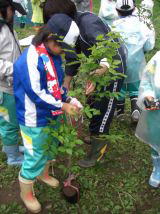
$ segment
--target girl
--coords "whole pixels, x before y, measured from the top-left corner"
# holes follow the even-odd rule
[[[99,12],[99,16],[103,21],[103,22],[111,27],[112,27],[113,23],[115,20],[119,19],[119,15],[116,9],[116,0],[101,0],[100,8]],[[146,24],[146,21],[149,25],[150,21],[150,16],[151,16],[153,12],[153,8],[154,4],[153,0],[142,0],[140,6],[140,11],[136,8],[135,9],[133,13],[134,16],[138,16],[141,15],[142,17],[142,21],[143,19]],[[136,5],[136,1],[134,0],[133,1],[136,7]]]
[[[48,137],[48,134],[44,132],[44,128],[48,126],[49,120],[57,120],[58,117],[63,114],[63,111],[71,115],[78,113],[79,108],[66,102],[67,98],[66,93],[66,89],[62,87],[63,78],[62,61],[59,55],[63,53],[62,47],[58,41],[61,40],[45,27],[43,27],[32,41],[32,45],[27,49],[24,52],[19,58],[15,64],[14,77],[14,91],[16,103],[17,117],[19,122],[25,149],[24,160],[19,176],[20,187],[21,191],[20,195],[27,208],[34,213],[41,211],[41,206],[33,193],[33,185],[36,178],[37,178],[54,188],[58,186],[59,182],[48,174],[49,164],[54,157],[48,157],[44,148]],[[56,152],[56,142],[53,138],[53,142]]]
[[[148,27],[144,22],[140,20],[140,18],[134,15],[135,7],[133,0],[129,0],[127,3],[122,0],[117,0],[116,7],[119,16],[118,20],[114,21],[113,26],[114,24],[114,30],[120,34],[123,40],[127,50],[127,70],[126,74],[127,76],[124,81],[121,91],[121,94],[118,99],[117,108],[117,118],[124,119],[125,99],[127,92],[129,92],[130,101],[131,105],[131,122],[136,125],[140,116],[140,112],[138,107],[136,103],[137,103],[138,93],[141,77],[144,69],[146,65],[145,54],[153,49],[155,44],[155,32],[153,26]]]
[[[146,106],[145,108],[144,102],[145,100],[149,103],[153,101],[156,99],[160,100],[160,52],[159,50],[153,57],[147,65],[143,76],[141,82],[140,86],[138,104],[139,106],[142,110],[141,116],[136,130],[136,136],[141,140],[146,143],[150,145],[152,149],[151,154],[152,159],[154,168],[152,173],[150,177],[149,184],[154,187],[158,187],[160,184],[160,125],[159,121],[160,115],[160,110],[155,110],[149,109],[151,110],[145,110]]]
[[[1,139],[3,146],[3,150],[7,157],[7,165],[21,165],[23,159],[23,155],[19,151],[18,140],[19,142],[19,127],[18,122],[16,117],[15,102],[13,94],[13,64],[18,58],[21,52],[16,34],[13,29],[13,20],[15,11],[17,11],[23,15],[27,14],[24,9],[20,4],[10,0],[6,1],[7,0],[1,0],[0,3],[0,133]]]
[[[43,5],[44,0],[31,0],[32,8],[33,15],[32,16],[32,22],[33,22],[35,27],[39,27],[40,26],[44,23],[43,20],[43,14],[41,6],[42,3]]]

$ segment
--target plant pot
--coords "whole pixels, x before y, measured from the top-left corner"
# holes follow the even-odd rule
[[[62,189],[63,195],[68,202],[73,204],[78,202],[80,198],[80,195],[79,190],[80,186],[78,182],[75,180],[71,180],[71,185],[67,185],[67,186],[64,185]]]

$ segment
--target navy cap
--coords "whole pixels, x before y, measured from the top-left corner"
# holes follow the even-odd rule
[[[56,14],[52,16],[48,22],[47,25],[49,29],[53,34],[57,34],[63,42],[69,45],[75,45],[76,42],[79,35],[79,29],[77,25],[68,15],[64,14]]]

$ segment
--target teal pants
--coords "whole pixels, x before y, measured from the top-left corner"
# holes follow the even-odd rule
[[[138,82],[129,83],[125,83],[123,84],[120,92],[121,94],[118,99],[118,101],[123,101],[125,99],[127,92],[129,93],[129,97],[138,97],[138,93],[139,89],[140,81],[136,81]]]
[[[0,133],[2,144],[5,146],[10,146],[15,145],[18,143],[19,139],[19,126],[17,121],[16,114],[15,101],[14,96],[9,94],[0,92]]]
[[[46,130],[44,129],[49,127],[28,127],[20,125],[20,128],[23,141],[25,149],[24,155],[24,159],[21,170],[20,175],[21,173],[21,177],[27,180],[33,180],[42,173],[47,162],[54,159],[57,153],[58,141],[57,139],[53,137],[52,143],[51,148],[52,146],[52,155],[49,153],[47,145],[48,139],[50,137],[48,132],[44,131]]]

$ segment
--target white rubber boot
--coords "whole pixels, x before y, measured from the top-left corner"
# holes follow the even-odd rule
[[[4,151],[7,157],[7,164],[12,166],[17,165],[18,165],[18,166],[22,164],[24,158],[23,156],[19,151],[19,150],[18,143],[17,145],[5,146],[3,146],[3,153]]]
[[[20,196],[25,205],[27,209],[33,213],[39,213],[41,210],[41,204],[40,204],[35,196],[33,187],[34,183],[34,181],[28,180],[27,180],[23,178],[19,175],[20,191],[21,189]]]
[[[50,163],[47,163],[43,172],[40,176],[37,177],[37,178],[47,184],[53,188],[55,188],[59,186],[59,181],[53,177],[49,175],[49,171]]]
[[[153,166],[153,170],[149,180],[149,184],[153,187],[158,188],[160,185],[160,156],[154,156],[152,155]]]

